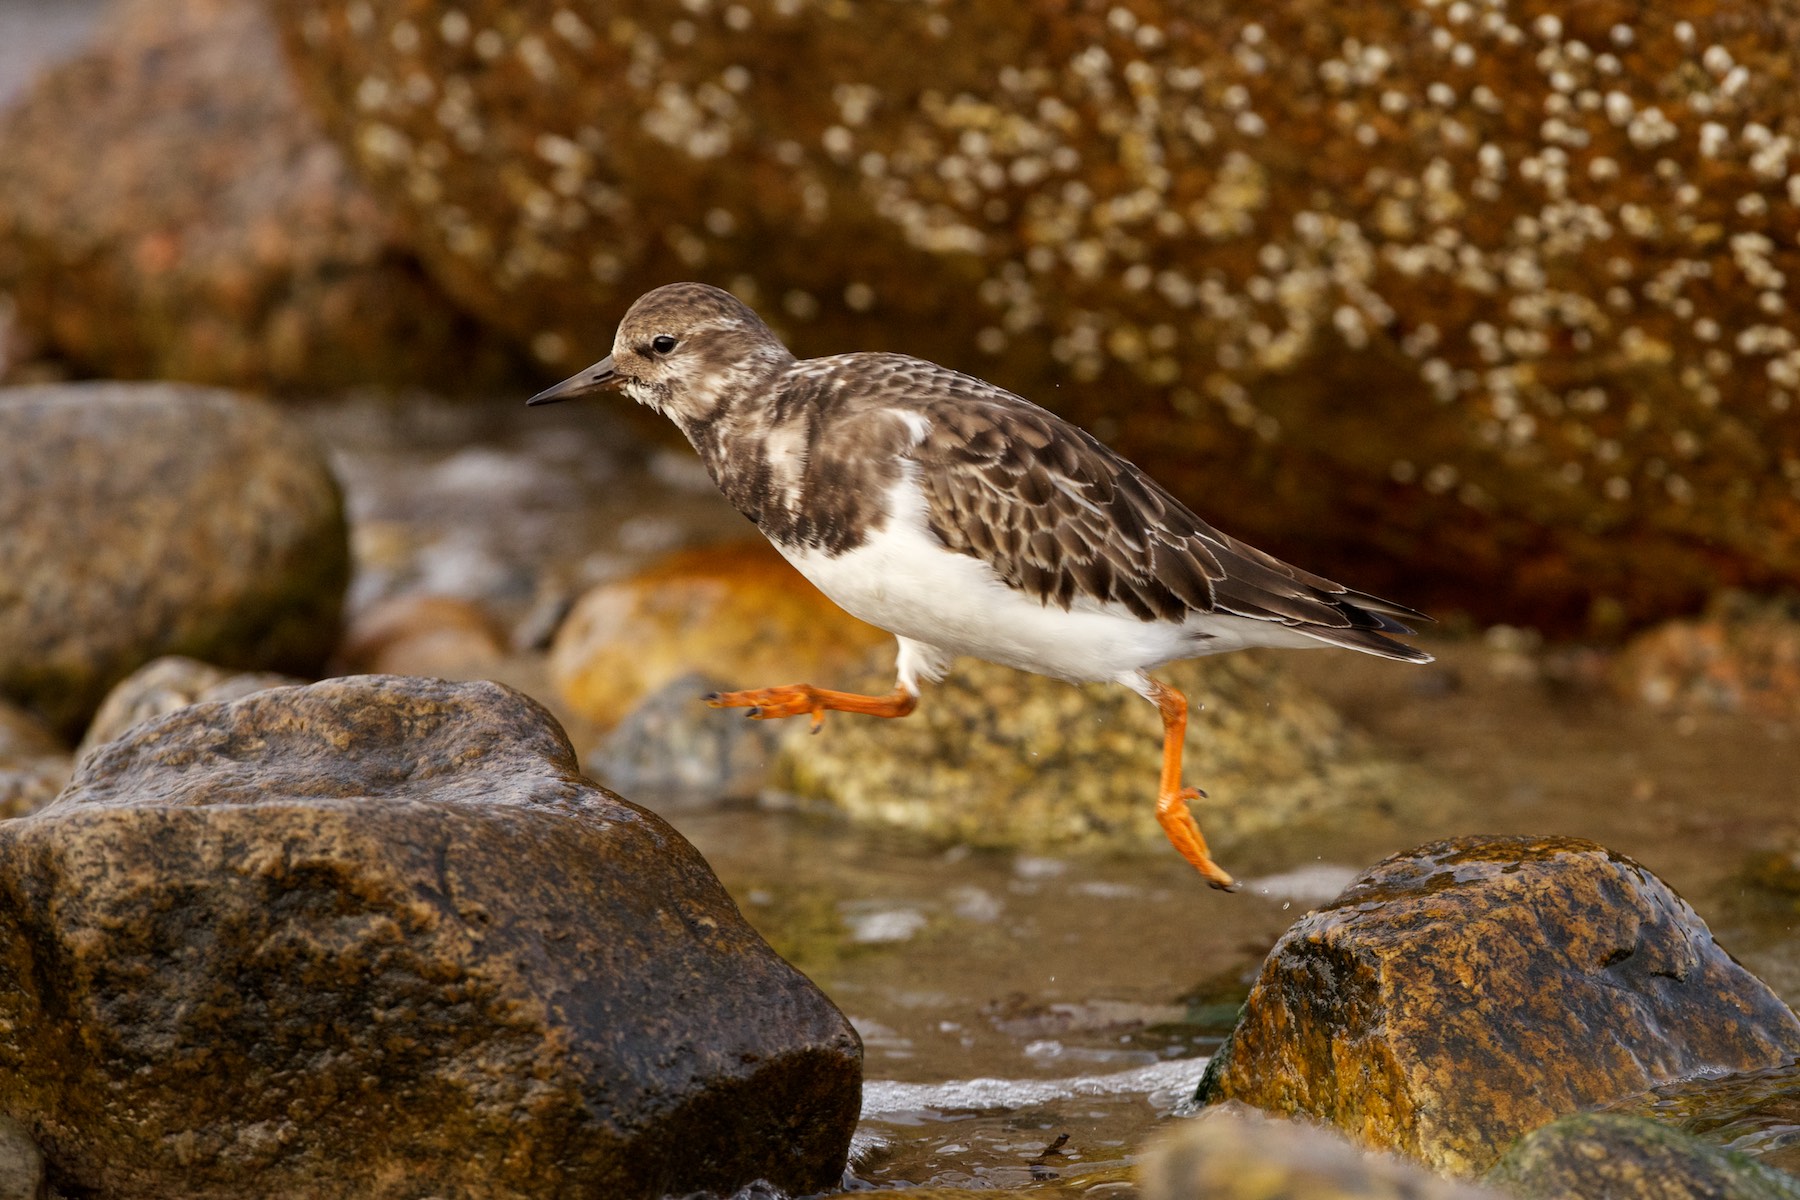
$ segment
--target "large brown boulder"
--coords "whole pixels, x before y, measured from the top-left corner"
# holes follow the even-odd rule
[[[35,709],[66,735],[76,734],[113,684],[153,657],[179,653],[227,667],[313,674],[335,641],[350,559],[341,496],[316,441],[270,405],[233,393],[180,385],[48,385],[0,390],[0,625],[0,693]]]
[[[1724,581],[1764,585],[1800,574],[1800,353],[1791,306],[1800,260],[1791,132],[1799,116],[1800,0],[1681,0],[1660,6],[1275,3],[872,5],[758,0],[672,8],[645,0],[484,0],[428,15],[406,0],[276,1],[293,62],[332,133],[408,230],[429,270],[464,302],[565,370],[599,357],[628,301],[649,286],[694,277],[732,285],[810,353],[898,347],[988,375],[1089,424],[1228,528],[1368,588],[1517,623],[1606,626],[1686,608]]]
[[[1335,900],[1293,925],[1269,954],[1240,1020],[1200,1085],[1202,1100],[1235,1099],[1273,1112],[1310,1114],[1373,1146],[1400,1151],[1454,1175],[1472,1175],[1489,1167],[1515,1138],[1561,1116],[1643,1093],[1655,1085],[1708,1072],[1753,1070],[1785,1063],[1800,1052],[1800,1018],[1718,946],[1693,910],[1642,866],[1580,840],[1488,837],[1438,842],[1373,866]]]
[[[583,779],[564,734],[537,704],[501,686],[366,675],[187,707],[95,749],[53,807],[0,828],[0,1104],[32,1133],[63,1191],[144,1197],[657,1197],[705,1189],[726,1194],[759,1178],[797,1194],[836,1182],[859,1106],[860,1044],[839,1010],[753,933],[698,854],[663,821]]]
[[[301,103],[284,66],[270,17],[256,0],[125,0],[103,20],[90,45],[70,61],[48,70],[0,119],[0,294],[11,293],[21,334],[85,373],[115,378],[158,377],[253,388],[316,389],[373,383],[432,386],[461,392],[496,385],[515,377],[519,357],[444,299],[397,237],[396,228]]]

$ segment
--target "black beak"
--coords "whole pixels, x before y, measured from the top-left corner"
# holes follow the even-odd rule
[[[615,386],[618,381],[610,354],[596,364],[537,394],[527,401],[528,406],[544,405],[574,399]]]

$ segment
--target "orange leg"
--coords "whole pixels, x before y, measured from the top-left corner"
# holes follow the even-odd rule
[[[748,707],[748,718],[762,720],[782,718],[811,713],[813,733],[820,731],[826,711],[840,711],[889,718],[904,717],[916,709],[918,695],[899,686],[887,696],[878,697],[834,691],[802,684],[750,690],[709,694],[705,699],[710,707]]]
[[[1212,887],[1229,891],[1235,888],[1234,878],[1212,860],[1204,837],[1189,807],[1189,801],[1205,795],[1196,788],[1181,786],[1182,757],[1188,705],[1181,692],[1156,680],[1150,680],[1151,697],[1158,707],[1164,723],[1163,765],[1156,811],[1159,822],[1172,844],[1203,876]]]

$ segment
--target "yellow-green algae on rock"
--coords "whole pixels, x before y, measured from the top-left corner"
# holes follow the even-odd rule
[[[1120,685],[1068,683],[963,658],[943,682],[927,685],[917,710],[905,719],[880,721],[831,714],[816,737],[797,719],[785,733],[773,783],[804,798],[829,803],[855,817],[978,846],[1041,849],[1143,848],[1165,842],[1155,816],[1162,726],[1156,708]],[[1234,653],[1170,666],[1155,673],[1184,691],[1190,702],[1184,780],[1208,792],[1190,807],[1216,849],[1268,833],[1318,831],[1341,821],[1376,822],[1443,797],[1444,787],[1420,771],[1389,757],[1317,696],[1282,672],[1278,658]],[[863,682],[884,691],[892,676],[869,675]]]

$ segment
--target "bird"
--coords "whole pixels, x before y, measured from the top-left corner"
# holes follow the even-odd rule
[[[839,607],[897,638],[895,687],[880,697],[796,684],[710,694],[705,701],[763,720],[808,715],[816,732],[827,710],[896,719],[916,710],[923,682],[939,682],[959,655],[1077,683],[1107,681],[1125,686],[1157,707],[1164,728],[1156,816],[1169,841],[1212,887],[1232,891],[1236,880],[1215,862],[1189,804],[1205,793],[1181,783],[1188,705],[1183,693],[1147,673],[1172,662],[1253,647],[1341,647],[1407,663],[1430,663],[1432,656],[1398,639],[1427,615],[1302,570],[1213,528],[1140,469],[1081,428],[997,385],[921,358],[877,351],[799,359],[746,303],[719,287],[689,282],[658,286],[629,305],[607,357],[526,401],[536,407],[615,389],[675,423],[725,497],[803,575]]]

